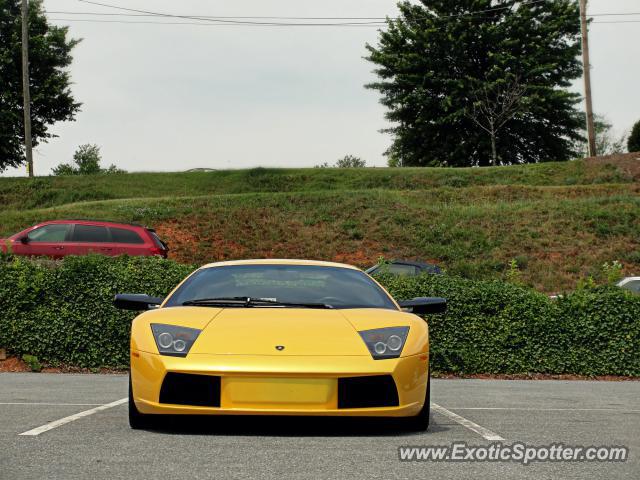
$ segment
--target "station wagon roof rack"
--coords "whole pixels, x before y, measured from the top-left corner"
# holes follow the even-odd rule
[[[155,231],[155,230],[144,225],[138,223],[134,223],[122,221],[108,220],[103,219],[87,218],[64,218],[66,219],[51,220],[54,221],[79,221],[94,222],[109,223],[139,227],[144,228],[151,231]]]

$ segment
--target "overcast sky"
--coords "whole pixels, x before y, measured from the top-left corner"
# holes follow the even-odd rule
[[[384,108],[379,105],[377,92],[364,89],[362,85],[374,79],[372,65],[364,60],[366,42],[376,43],[376,29],[367,27],[318,28],[292,28],[56,22],[70,25],[71,37],[84,39],[73,52],[72,76],[74,97],[84,105],[75,122],[56,124],[51,131],[60,136],[37,148],[34,157],[36,175],[48,175],[54,165],[69,161],[78,145],[93,142],[101,147],[105,166],[112,163],[129,171],[176,171],[199,167],[220,169],[262,166],[287,167],[309,167],[350,154],[364,158],[369,165],[385,166],[384,152],[391,139],[378,131],[385,127]],[[640,77],[640,23],[592,25],[591,30],[592,76],[595,111],[607,116],[619,132],[629,128],[640,116],[640,96],[637,88]],[[177,14],[227,16],[378,17],[396,14],[396,0],[180,0],[103,0],[110,4]],[[590,0],[589,13],[640,12],[640,0]],[[44,0],[47,11],[99,12],[114,13],[118,11],[70,0]],[[640,19],[640,15],[633,17],[598,17],[597,21]],[[4,175],[25,175],[25,168],[6,171]],[[87,18],[50,13],[49,18]],[[114,20],[137,20],[118,17]]]

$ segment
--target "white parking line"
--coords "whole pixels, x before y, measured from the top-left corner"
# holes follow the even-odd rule
[[[435,411],[446,416],[457,423],[478,434],[488,441],[504,441],[505,439],[496,433],[469,420],[461,416],[456,414],[445,408],[435,403],[431,403],[431,408]]]
[[[0,405],[23,405],[46,406],[98,406],[103,404],[95,403],[59,403],[37,402],[0,402]]]
[[[537,412],[535,411],[547,412],[560,411],[558,412],[571,411],[581,411],[588,412],[592,411],[597,412],[624,412],[639,413],[640,410],[623,408],[531,408],[509,407],[448,407],[454,410],[479,410],[494,411],[492,410],[501,411],[528,411]]]
[[[109,409],[128,402],[128,398],[125,398],[106,404],[98,406],[94,408],[54,421],[33,429],[19,434],[25,436],[36,436],[53,429],[66,424],[93,414],[102,411]]]

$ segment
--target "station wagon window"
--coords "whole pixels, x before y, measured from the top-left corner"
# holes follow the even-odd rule
[[[370,274],[375,275],[373,274],[387,273],[402,276],[414,276],[419,274],[418,270],[415,266],[403,264],[388,264],[386,265],[379,266],[369,272]]]
[[[413,276],[418,274],[417,268],[415,266],[403,264],[392,264],[388,266],[388,271],[394,275],[407,276]]]
[[[64,242],[70,225],[64,224],[51,224],[35,229],[28,233],[29,242]]]
[[[111,241],[106,227],[90,225],[75,225],[75,227],[72,236],[72,241],[76,242],[97,243],[106,243]]]
[[[116,243],[131,244],[143,244],[144,241],[135,231],[121,228],[116,228],[110,227],[111,237],[112,241]]]

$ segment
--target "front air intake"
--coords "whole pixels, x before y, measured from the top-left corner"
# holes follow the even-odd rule
[[[161,387],[159,402],[165,404],[171,404],[197,406],[220,407],[220,377],[216,376],[188,374],[169,372],[165,377]]]
[[[365,408],[388,407],[399,406],[399,399],[397,389],[392,376],[388,375],[382,375],[378,376],[347,377],[338,379],[338,409],[357,408]]]

